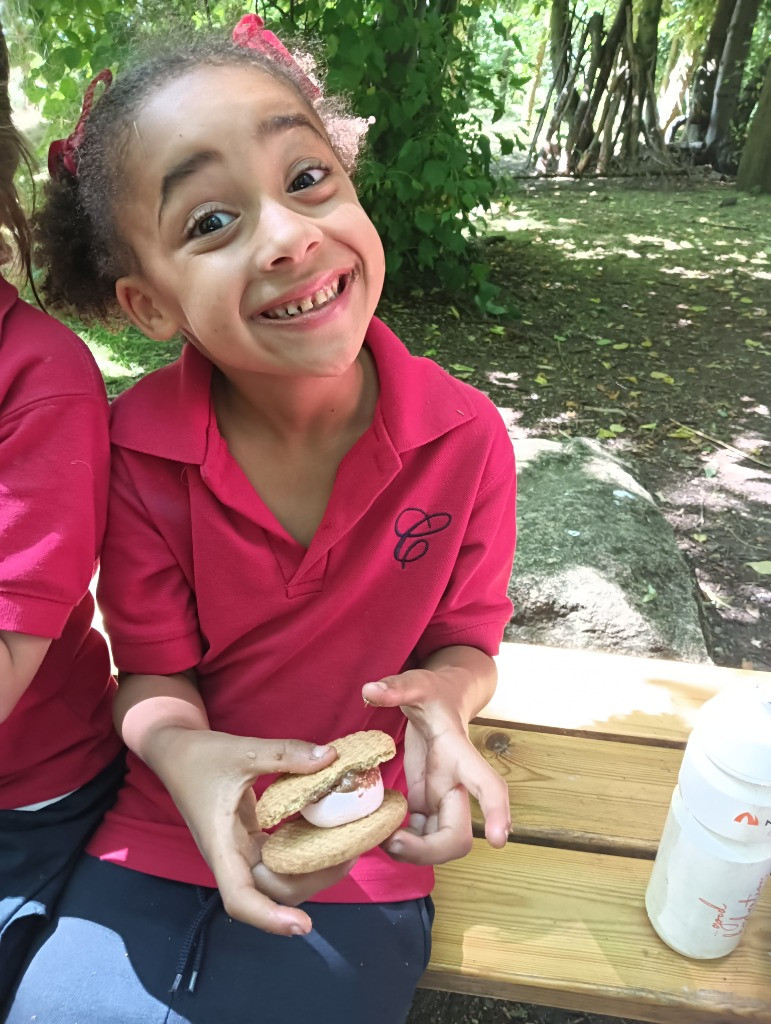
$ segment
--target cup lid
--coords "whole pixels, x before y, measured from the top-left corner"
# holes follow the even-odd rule
[[[706,753],[724,771],[757,785],[771,785],[771,681],[732,685],[707,702],[699,713],[695,725]]]

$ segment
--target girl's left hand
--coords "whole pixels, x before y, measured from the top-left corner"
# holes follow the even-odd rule
[[[369,704],[385,707],[400,706],[408,719],[404,759],[410,815],[409,826],[395,833],[382,847],[396,859],[418,864],[438,864],[464,856],[471,850],[472,832],[468,793],[473,794],[479,802],[485,822],[485,835],[491,846],[500,848],[506,845],[511,825],[508,787],[503,779],[481,756],[468,737],[466,725],[445,697],[443,681],[434,671],[415,669],[363,686],[362,695]]]

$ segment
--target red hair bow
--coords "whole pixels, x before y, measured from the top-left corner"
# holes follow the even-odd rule
[[[318,99],[321,95],[320,89],[302,70],[296,60],[274,33],[264,28],[264,21],[257,14],[247,14],[241,18],[233,30],[232,36],[233,42],[237,45],[257,50],[269,56],[277,59],[295,72],[299,73],[303,82],[313,99]]]
[[[48,168],[50,176],[54,179],[61,179],[63,169],[74,178],[78,178],[79,155],[78,151],[84,139],[86,122],[93,106],[94,95],[97,85],[102,81],[108,89],[113,79],[110,69],[105,69],[95,76],[86,90],[79,119],[73,132],[65,139],[53,141],[49,146],[48,155]]]

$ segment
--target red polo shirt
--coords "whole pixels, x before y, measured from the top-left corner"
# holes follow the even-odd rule
[[[354,730],[380,727],[401,741],[406,723],[400,710],[366,707],[360,693],[363,683],[406,669],[439,648],[462,643],[495,654],[511,609],[506,595],[514,546],[514,466],[511,441],[494,406],[477,391],[451,377],[431,361],[412,357],[387,327],[373,319],[366,340],[377,365],[381,392],[372,425],[342,460],[325,516],[307,550],[285,532],[248,482],[219,433],[210,397],[211,364],[190,345],[176,363],[150,375],[113,403],[113,477],[99,595],[117,666],[127,672],[168,674],[195,667],[212,729],[243,735],[298,738],[322,743]],[[129,776],[116,805],[90,845],[90,852],[147,873],[212,886],[212,877],[179,814],[152,771],[132,756]],[[427,894],[432,886],[432,870],[396,863],[379,850],[360,858],[350,876],[320,897],[333,902],[405,899]],[[382,772],[387,786],[405,789],[400,753]]]
[[[117,753],[120,743],[110,720],[114,689],[106,643],[101,635],[91,628],[94,606],[88,587],[94,571],[105,522],[109,466],[108,409],[103,381],[86,345],[63,325],[19,299],[16,289],[0,278],[0,629],[54,639],[39,670],[7,720],[0,725],[0,808],[19,807],[60,796],[91,780]]]

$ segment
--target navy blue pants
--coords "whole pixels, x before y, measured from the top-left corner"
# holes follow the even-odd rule
[[[113,803],[125,771],[124,757],[122,753],[115,761],[88,783],[67,797],[36,811],[0,810],[0,1007],[8,994],[36,932],[50,916],[87,841],[106,811]]]
[[[5,1024],[194,1024],[379,1024],[404,1024],[420,977],[429,961],[433,907],[430,898],[387,904],[304,904],[315,926],[308,936],[275,936],[228,918],[217,891],[161,879],[83,856],[60,902],[56,918],[42,933],[6,1009]]]

